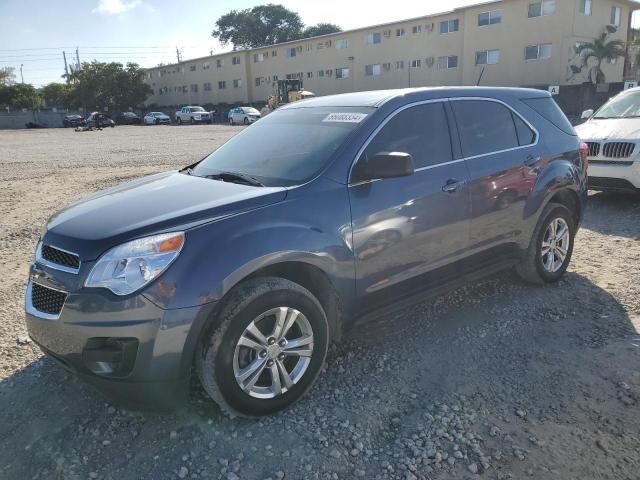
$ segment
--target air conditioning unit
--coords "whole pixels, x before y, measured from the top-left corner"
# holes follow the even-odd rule
[[[387,71],[390,70],[391,67],[391,63],[384,63],[383,65],[383,69]]]

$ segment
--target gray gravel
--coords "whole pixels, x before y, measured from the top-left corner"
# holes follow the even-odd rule
[[[0,272],[4,281],[0,285],[0,478],[129,479],[397,479],[472,478],[637,479],[640,451],[640,198],[636,196],[593,194],[569,273],[559,284],[542,288],[526,287],[507,271],[429,302],[404,309],[354,332],[341,344],[331,348],[325,370],[311,393],[289,411],[257,421],[225,418],[194,381],[191,403],[175,413],[163,415],[122,410],[57,368],[27,338],[21,309],[27,269],[42,223],[55,210],[91,192],[136,176],[190,164],[240,130],[224,126],[188,127],[119,127],[101,132],[76,133],[69,130],[0,131]]]

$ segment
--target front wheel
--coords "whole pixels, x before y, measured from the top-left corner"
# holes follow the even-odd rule
[[[268,277],[247,281],[231,292],[217,319],[217,326],[201,342],[196,358],[196,366],[202,385],[211,398],[224,410],[234,415],[253,417],[272,414],[289,406],[301,398],[313,385],[325,360],[329,340],[328,323],[324,310],[318,301],[308,290],[293,282],[280,278]]]
[[[244,120],[244,125],[249,125],[249,121],[248,117],[245,117]]]
[[[233,118],[230,118],[229,121],[230,126],[233,126],[234,124]]]
[[[530,244],[521,261],[516,267],[517,273],[526,281],[539,285],[558,281],[566,271],[571,259],[576,231],[575,217],[571,211],[563,205],[551,202],[545,209],[535,230]]]
[[[180,117],[178,117],[177,120],[177,124],[180,125],[182,124],[182,121]]]

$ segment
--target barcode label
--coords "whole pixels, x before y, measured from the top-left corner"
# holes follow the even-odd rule
[[[330,122],[353,123],[359,123],[366,118],[367,114],[361,113],[330,113],[322,122]]]

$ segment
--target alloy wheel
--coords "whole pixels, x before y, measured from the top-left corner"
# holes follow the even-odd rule
[[[274,398],[286,393],[303,377],[311,361],[314,343],[313,331],[309,320],[297,309],[286,307],[278,307],[265,312],[252,320],[238,340],[234,351],[233,362],[234,376],[240,388],[251,397],[262,399]]]
[[[550,273],[556,273],[563,267],[569,251],[570,241],[570,230],[566,221],[562,217],[557,217],[550,222],[543,237],[541,248],[541,253],[542,263],[545,270]]]

